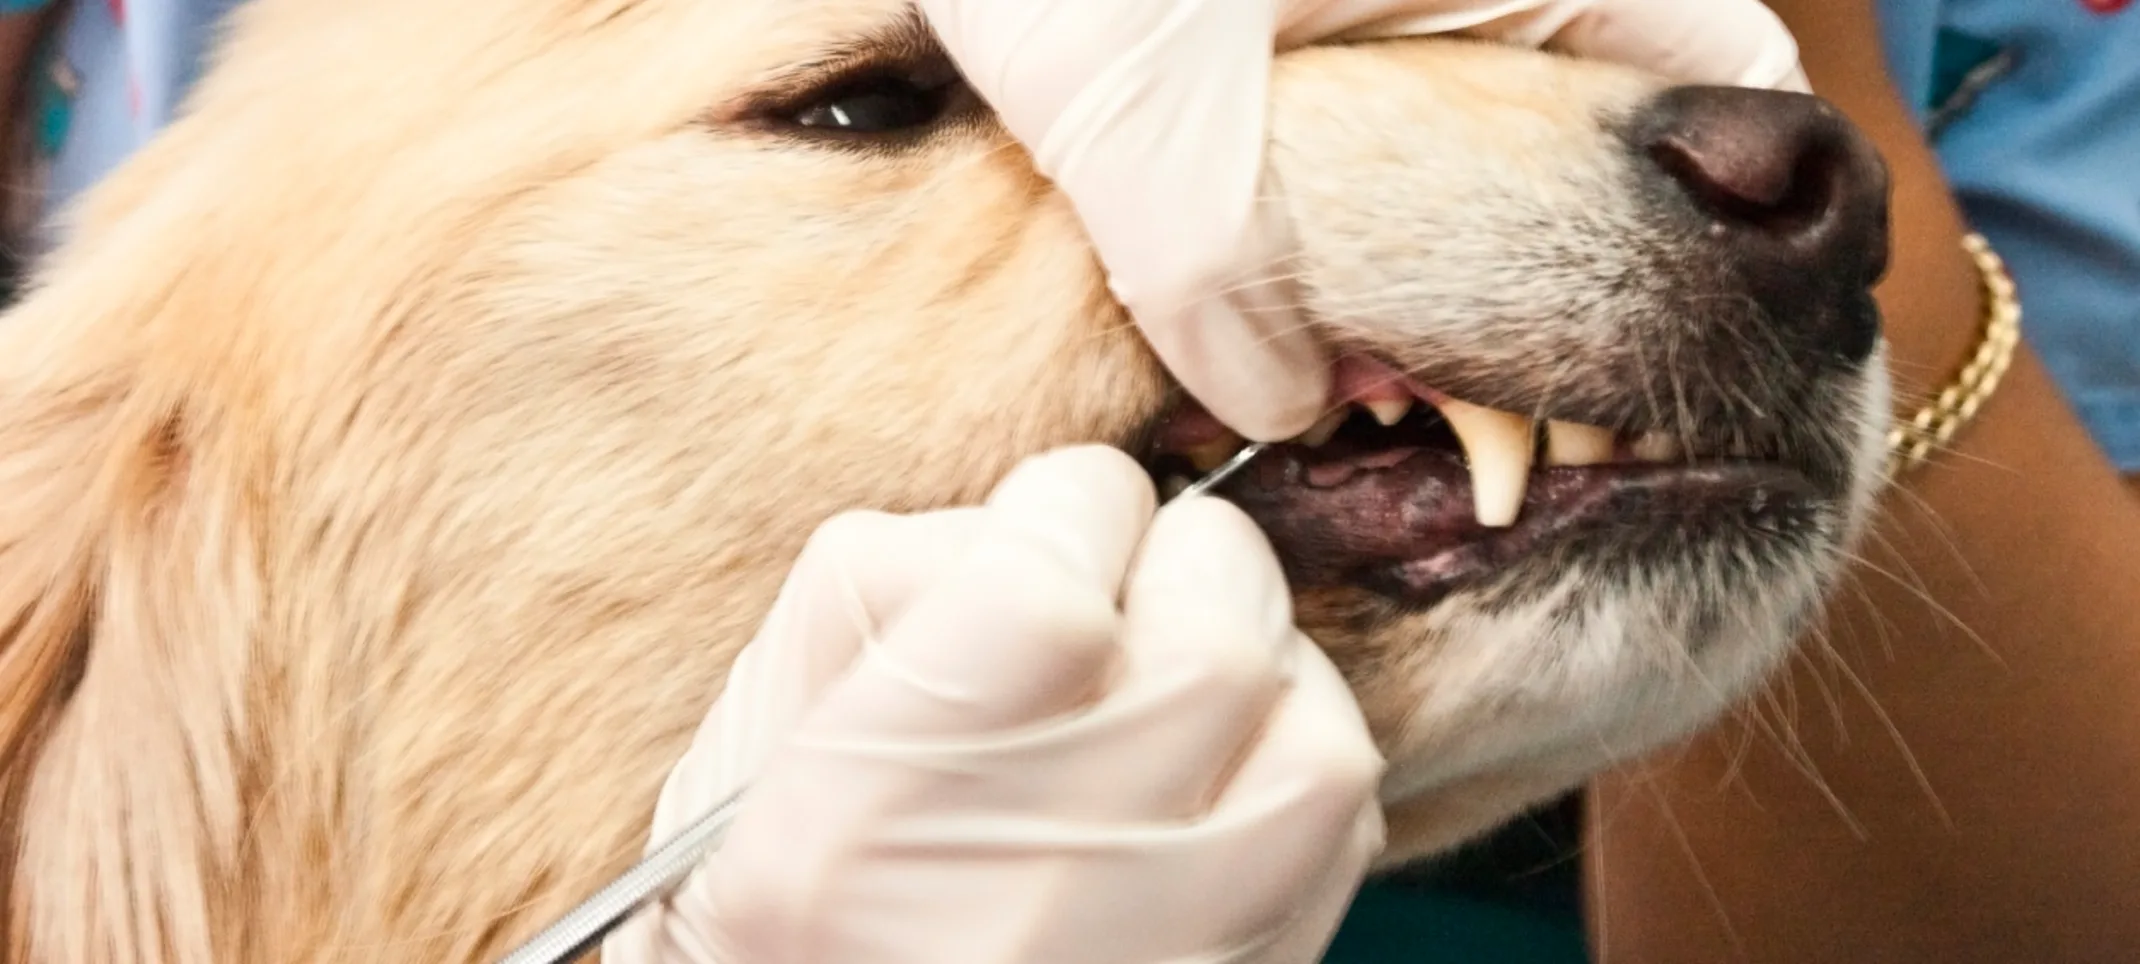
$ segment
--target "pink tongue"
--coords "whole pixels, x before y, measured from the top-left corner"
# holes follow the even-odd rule
[[[1331,488],[1344,483],[1363,471],[1374,471],[1393,467],[1405,461],[1421,450],[1415,447],[1399,447],[1363,453],[1340,459],[1324,462],[1312,462],[1305,465],[1305,477],[1310,485],[1317,488]]]
[[[1291,550],[1296,561],[1338,569],[1375,561],[1388,562],[1422,557],[1484,534],[1475,520],[1467,471],[1455,453],[1410,449],[1328,461],[1302,462],[1296,449],[1286,447],[1249,466],[1228,488],[1228,495],[1263,526],[1283,553]]]

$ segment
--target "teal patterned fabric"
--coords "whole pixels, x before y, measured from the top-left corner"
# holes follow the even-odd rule
[[[1580,838],[1583,821],[1579,795],[1516,819],[1496,835],[1425,866],[1370,881],[1356,900],[1324,960],[1324,964],[1590,964],[1581,899]]]
[[[1589,964],[1588,949],[1579,919],[1545,913],[1516,904],[1472,898],[1450,891],[1377,882],[1362,890],[1324,960],[1324,964]]]

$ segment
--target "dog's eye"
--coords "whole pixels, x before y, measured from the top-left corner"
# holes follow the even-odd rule
[[[943,116],[954,92],[954,83],[945,83],[926,87],[914,81],[896,76],[878,76],[846,83],[809,103],[791,116],[792,122],[804,128],[846,134],[878,134],[905,131],[931,124]]]

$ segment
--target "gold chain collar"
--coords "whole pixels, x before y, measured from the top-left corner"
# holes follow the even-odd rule
[[[1984,308],[1981,334],[1974,356],[1931,402],[1906,421],[1899,422],[1888,432],[1888,474],[1891,479],[1924,463],[1935,449],[1946,447],[1957,434],[1974,419],[1984,404],[1993,396],[2010,366],[2020,340],[2022,311],[2015,284],[2002,259],[1983,236],[1973,232],[1962,239],[1963,248],[1970,254],[1979,272]]]

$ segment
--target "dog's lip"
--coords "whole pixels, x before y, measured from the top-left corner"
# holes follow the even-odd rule
[[[1267,533],[1295,589],[1352,587],[1368,589],[1409,605],[1426,606],[1584,535],[1639,523],[1659,532],[1727,522],[1749,531],[1778,532],[1811,519],[1822,503],[1816,485],[1801,471],[1776,463],[1729,461],[1686,464],[1623,463],[1534,469],[1520,518],[1512,527],[1488,528],[1474,519],[1468,473],[1455,454],[1428,449],[1372,455],[1374,465],[1328,485],[1310,484],[1308,463],[1290,446],[1279,446],[1219,488],[1217,493],[1241,507]]]
[[[1464,453],[1479,521],[1506,526],[1519,515],[1531,469],[1536,465],[1581,466],[1623,461],[1668,463],[1681,460],[1688,450],[1681,433],[1650,430],[1633,432],[1556,417],[1547,411],[1495,409],[1452,396],[1405,373],[1403,369],[1370,351],[1358,350],[1341,353],[1332,367],[1332,390],[1323,417],[1291,442],[1319,449],[1349,427],[1377,427],[1390,436],[1375,443],[1382,448],[1421,441],[1419,433],[1437,434]],[[1196,473],[1209,472],[1230,460],[1247,442],[1190,399],[1183,397],[1153,429],[1149,458],[1158,462],[1177,455],[1193,473],[1154,473],[1171,492],[1187,486]],[[1741,443],[1726,448],[1741,456],[1753,453]]]

